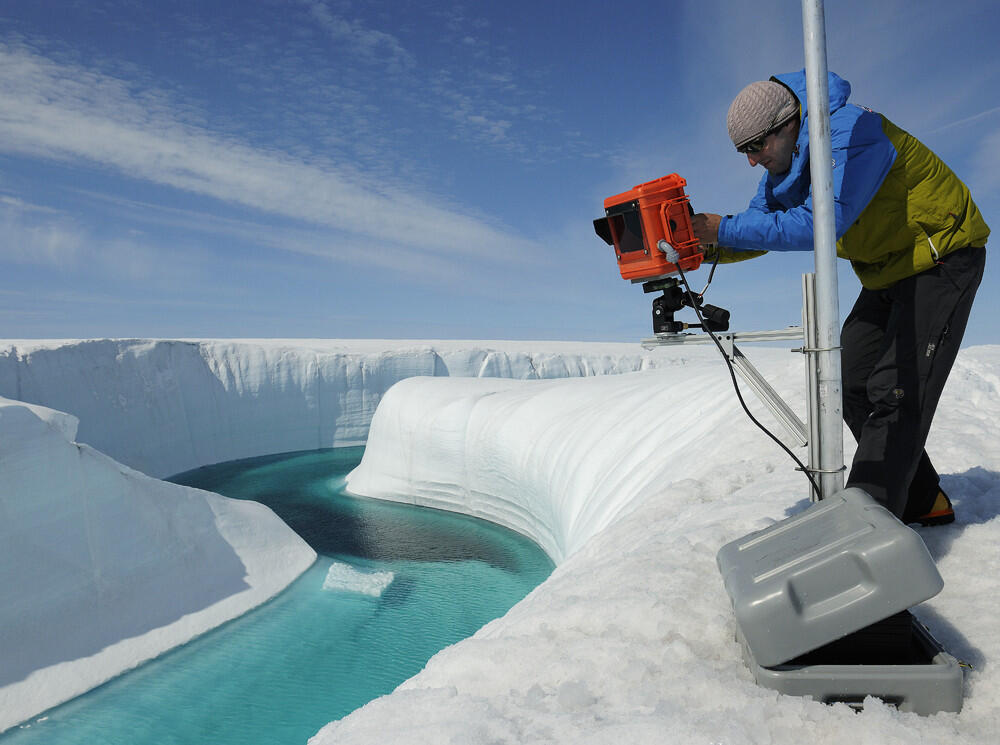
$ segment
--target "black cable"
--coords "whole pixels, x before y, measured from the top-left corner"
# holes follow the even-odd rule
[[[702,297],[711,284],[717,267],[719,263],[720,253],[717,248],[715,255],[705,286],[698,295]]]
[[[813,475],[797,456],[776,436],[754,417],[743,398],[732,363],[722,346],[720,341],[709,327],[702,315],[698,304],[681,267],[678,261],[676,265],[687,295],[703,329],[709,334],[727,365],[737,397],[744,411],[749,419],[770,438],[781,447],[806,475],[813,489],[817,499],[822,499],[821,491]]]

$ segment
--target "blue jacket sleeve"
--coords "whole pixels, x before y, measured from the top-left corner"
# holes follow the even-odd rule
[[[831,140],[833,161],[833,184],[836,233],[838,240],[855,221],[881,186],[896,157],[896,151],[882,130],[880,115],[850,106],[835,113],[832,122]],[[759,249],[783,251],[809,250],[813,248],[812,198],[808,171],[806,163],[801,165],[798,179],[803,184],[798,190],[795,183],[781,182],[771,185],[766,174],[748,208],[741,213],[723,218],[719,230],[719,244],[738,249]],[[787,206],[780,201],[783,194],[789,202]],[[796,197],[796,190],[805,196]]]

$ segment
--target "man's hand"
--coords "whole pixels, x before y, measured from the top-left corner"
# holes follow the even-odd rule
[[[721,215],[706,213],[698,213],[691,217],[692,225],[695,235],[698,239],[700,244],[704,246],[718,244],[718,231],[721,220]]]

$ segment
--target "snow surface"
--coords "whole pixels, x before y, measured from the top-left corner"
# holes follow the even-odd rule
[[[959,520],[951,526],[919,529],[946,582],[942,593],[914,610],[950,652],[973,666],[966,674],[964,711],[921,718],[869,699],[863,714],[755,686],[734,641],[735,622],[714,558],[721,545],[807,507],[805,478],[739,411],[724,368],[712,349],[675,350],[677,366],[627,376],[547,382],[411,380],[393,389],[377,411],[364,461],[347,479],[351,491],[389,499],[398,492],[414,494],[416,502],[481,515],[527,532],[560,563],[552,576],[506,615],[432,658],[424,670],[394,691],[321,730],[311,745],[389,742],[424,743],[788,743],[1000,743],[1000,653],[997,619],[1000,591],[1000,347],[979,347],[960,353],[930,436],[930,452],[956,505]],[[802,362],[783,350],[744,350],[786,399],[803,411]],[[757,404],[758,419],[773,423]]]
[[[229,620],[274,596],[314,562],[316,553],[266,507],[156,480],[119,464],[90,447],[74,442],[77,419],[64,413],[0,398],[0,731],[91,688],[132,667]]]
[[[12,342],[0,344],[0,393],[79,415],[81,438],[128,464],[158,476],[227,458],[363,441],[379,400],[364,463],[349,477],[351,490],[390,499],[397,491],[414,495],[414,502],[485,516],[531,535],[559,563],[553,575],[506,615],[432,658],[425,670],[388,695],[321,730],[312,743],[768,743],[1000,743],[1000,675],[990,663],[1000,652],[996,621],[1000,578],[1000,347],[974,347],[960,353],[932,429],[930,452],[959,511],[956,525],[920,530],[946,582],[943,592],[915,611],[952,654],[970,663],[963,713],[918,717],[869,701],[863,714],[756,687],[733,640],[734,620],[714,559],[720,545],[808,506],[805,481],[784,454],[742,416],[718,354],[708,348],[675,348],[646,355],[635,345],[463,342],[339,342],[297,341],[189,341]],[[796,354],[757,347],[744,350],[784,397],[803,412],[803,361]],[[450,374],[524,379],[415,379],[387,391],[394,382],[419,374]],[[49,427],[70,431],[73,419],[50,413]],[[630,371],[636,374],[563,380],[546,379]],[[0,476],[31,449],[12,461],[0,453]],[[774,421],[748,396],[761,421]]]

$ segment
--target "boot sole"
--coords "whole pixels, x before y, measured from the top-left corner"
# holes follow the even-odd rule
[[[927,527],[953,523],[955,519],[954,511],[948,510],[949,511],[925,515],[914,520],[917,524]]]

